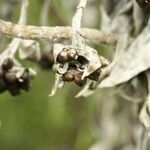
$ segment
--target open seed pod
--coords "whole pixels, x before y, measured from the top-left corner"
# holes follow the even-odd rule
[[[99,56],[96,50],[90,47],[85,45],[83,48],[85,48],[84,50],[80,49],[73,48],[72,45],[54,44],[53,50],[53,54],[54,62],[53,69],[57,74],[54,87],[55,90],[51,90],[54,91],[56,91],[57,87],[56,86],[60,84],[56,82],[58,82],[62,83],[63,82],[75,82],[78,86],[82,86],[86,84],[87,78],[94,81],[98,81],[101,73],[101,68],[103,68],[109,65],[109,61],[105,58],[101,56]],[[54,93],[56,92],[51,92]]]
[[[24,68],[20,65],[16,63],[16,61],[10,58],[5,58],[0,68],[0,91],[1,93],[7,90],[9,91],[12,96],[16,96],[20,94],[21,90],[23,90],[28,91],[30,86],[30,80],[35,76],[35,72],[31,69]]]

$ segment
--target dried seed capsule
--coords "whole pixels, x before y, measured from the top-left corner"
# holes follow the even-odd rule
[[[11,58],[7,58],[3,61],[2,65],[2,69],[5,71],[7,71],[13,67],[14,63],[12,59]]]
[[[12,70],[9,71],[5,73],[7,74],[4,75],[4,79],[5,83],[9,86],[9,84],[12,84],[16,82],[17,80],[16,76],[16,72]]]
[[[70,82],[74,80],[74,75],[76,70],[74,69],[69,69],[62,77],[63,81],[65,81]]]
[[[54,59],[52,51],[51,51],[47,53],[45,53],[42,55],[40,60],[39,63],[41,67],[41,68],[46,69],[51,69],[54,63]]]
[[[63,63],[75,60],[77,56],[77,54],[75,50],[70,48],[71,49],[65,49],[65,48],[58,54],[57,59],[57,61],[61,63]]]
[[[136,1],[140,7],[150,7],[150,0],[136,0]]]
[[[88,76],[89,79],[93,80],[98,81],[98,79],[101,73],[101,71],[102,70],[98,69],[97,70],[93,72],[93,73]]]
[[[68,58],[68,53],[67,52],[62,50],[58,55],[57,57],[57,61],[61,63],[64,63],[68,61],[69,57]]]
[[[77,55],[76,51],[74,49],[70,49],[68,52],[68,61],[72,61],[76,59]]]
[[[86,82],[86,78],[82,79],[82,75],[83,73],[77,70],[76,71],[76,72],[74,76],[74,82],[79,86],[83,86]]]

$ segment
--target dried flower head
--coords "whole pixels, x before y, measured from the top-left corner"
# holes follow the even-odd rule
[[[1,67],[0,68],[0,93],[4,92],[4,91],[8,90],[12,96],[20,95],[21,89],[27,91],[29,91],[28,90],[30,86],[30,81],[35,74],[34,73],[31,69],[24,68],[16,63],[13,59],[9,58],[5,58],[3,62]]]

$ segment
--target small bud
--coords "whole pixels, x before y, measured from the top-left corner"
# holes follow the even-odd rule
[[[2,65],[2,69],[5,71],[7,71],[13,67],[14,63],[12,59],[11,58],[7,58],[3,61]]]

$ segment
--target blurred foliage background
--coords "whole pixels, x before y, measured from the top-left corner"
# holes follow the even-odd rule
[[[10,94],[6,92],[0,95],[0,149],[3,150],[86,150],[94,143],[95,139],[92,132],[92,127],[93,121],[96,116],[96,106],[100,98],[100,93],[98,92],[92,96],[86,98],[81,98],[75,99],[74,96],[78,93],[80,89],[74,84],[66,84],[62,90],[58,91],[56,95],[52,97],[48,97],[51,89],[54,83],[54,74],[50,71],[45,71],[40,69],[36,64],[25,61],[23,64],[27,67],[32,66],[37,72],[37,77],[33,80],[31,89],[28,93],[22,92],[21,96],[14,97],[10,96]],[[49,26],[62,25],[71,25],[71,19],[75,10],[76,4],[79,1],[71,0],[51,0],[51,4],[49,12]],[[99,28],[99,0],[91,0],[90,4],[85,12],[84,18],[83,25],[87,27]],[[29,10],[28,15],[28,24],[36,25],[40,25],[40,18],[41,8],[44,0],[30,0]],[[14,22],[17,22],[20,10],[20,1],[11,7],[13,7],[11,14],[6,18],[0,17],[6,20]],[[0,0],[0,13],[4,8],[4,4],[12,0]],[[8,43],[11,39],[6,39],[2,36],[0,40],[3,40],[3,43]],[[95,46],[98,50],[102,48],[104,49],[104,46]],[[106,52],[102,51],[103,55]]]

